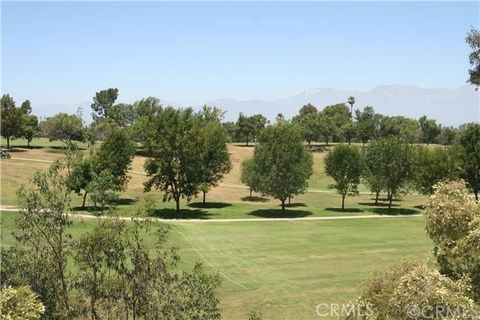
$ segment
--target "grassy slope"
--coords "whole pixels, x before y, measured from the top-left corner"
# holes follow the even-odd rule
[[[320,303],[342,303],[354,298],[360,293],[362,283],[371,277],[373,272],[382,269],[403,258],[424,258],[430,256],[432,244],[425,238],[423,218],[401,218],[397,219],[374,219],[325,221],[206,223],[175,223],[170,236],[171,243],[180,248],[180,253],[183,259],[182,268],[191,268],[196,261],[206,263],[196,250],[213,266],[212,272],[218,270],[238,284],[232,282],[223,277],[223,282],[220,292],[220,296],[224,319],[246,319],[249,310],[256,305],[261,306],[266,319],[316,319],[315,306]],[[2,246],[8,246],[14,242],[9,232],[14,229],[14,213],[7,212],[2,214]],[[82,232],[91,228],[97,222],[89,220],[82,223],[76,222],[70,230],[76,238]],[[194,248],[183,236],[193,243]]]

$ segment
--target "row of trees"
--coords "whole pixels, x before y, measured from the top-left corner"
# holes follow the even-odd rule
[[[458,140],[452,147],[447,149],[436,147],[413,146],[398,138],[386,138],[369,143],[363,151],[356,147],[345,145],[339,145],[329,152],[325,159],[325,172],[336,181],[330,186],[342,195],[342,210],[344,206],[344,200],[347,195],[355,195],[359,193],[358,188],[361,181],[365,182],[375,196],[375,204],[377,204],[380,193],[385,191],[390,209],[394,198],[406,193],[412,188],[425,195],[432,194],[434,185],[443,180],[461,178],[465,180],[477,199],[480,185],[480,124],[469,124],[460,135]]]

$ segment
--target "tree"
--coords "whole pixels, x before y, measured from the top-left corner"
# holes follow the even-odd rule
[[[261,130],[265,127],[267,120],[264,116],[260,114],[256,114],[250,117],[246,116],[241,112],[237,121],[237,132],[240,138],[242,138],[244,142],[245,140],[247,147],[250,141],[255,141],[258,134]]]
[[[201,144],[200,159],[202,166],[200,174],[201,174],[201,178],[200,189],[203,194],[202,202],[205,204],[206,198],[206,194],[211,188],[216,186],[221,179],[231,170],[231,162],[229,156],[227,145],[227,137],[219,121],[207,122],[200,130]]]
[[[55,115],[44,120],[40,125],[42,131],[45,136],[48,137],[50,141],[57,140],[64,142],[67,146],[71,146],[74,141],[84,141],[84,129],[82,119],[77,115],[71,115],[64,113],[59,113]]]
[[[478,245],[480,241],[480,205],[471,198],[464,181],[446,181],[440,183],[435,186],[435,193],[429,200],[426,205],[425,215],[426,219],[426,230],[428,235],[434,244],[434,254],[442,273],[456,280],[465,278],[469,279],[472,286],[472,296],[478,302],[480,302],[480,254]]]
[[[469,61],[472,68],[468,71],[470,76],[468,81],[474,85],[478,88],[480,85],[480,32],[477,30],[472,28],[468,34],[467,33],[466,41],[469,45],[471,47],[472,51],[469,56]]]
[[[241,171],[241,182],[249,187],[249,196],[251,199],[252,195],[253,190],[254,191],[258,191],[260,182],[259,179],[254,170],[254,165],[253,158],[249,159],[247,159],[242,162]]]
[[[397,137],[408,143],[412,144],[418,141],[419,125],[416,120],[401,116],[396,116],[392,117],[388,116],[385,116],[381,118],[379,126],[379,137],[382,138],[393,137]]]
[[[328,145],[328,137],[331,137],[334,142],[336,141],[341,134],[343,127],[351,122],[351,115],[348,107],[343,103],[327,106],[322,110],[320,120],[320,127]]]
[[[458,141],[459,145],[456,149],[458,152],[460,164],[461,175],[465,180],[475,195],[476,200],[478,201],[478,194],[480,190],[480,124],[475,123],[471,123],[466,126],[466,128],[460,133]]]
[[[352,96],[350,96],[347,101],[347,102],[350,106],[350,111],[352,122],[353,120],[353,107],[355,103],[355,98]]]
[[[428,119],[424,114],[419,120],[420,128],[423,142],[427,144],[433,143],[441,132],[441,127],[437,124],[435,120],[431,119]]]
[[[111,109],[118,97],[118,88],[111,88],[97,92],[93,98],[93,103],[90,105],[93,111],[92,115],[95,121],[102,118],[109,118],[109,113]]]
[[[387,192],[387,198],[389,203],[388,208],[391,209],[393,197],[397,196],[405,190],[412,177],[413,171],[413,167],[414,155],[412,151],[412,147],[398,138],[387,138],[370,143],[367,147],[366,152],[366,160],[369,173],[374,175],[375,184],[381,185]],[[374,163],[370,162],[374,159]]]
[[[128,172],[135,152],[135,148],[132,140],[125,129],[118,128],[111,131],[95,153],[92,158],[92,167],[95,173],[99,174],[103,171],[107,171],[115,178],[115,182],[111,189],[121,191],[125,189],[129,179]]]
[[[307,181],[312,173],[312,166],[313,164],[312,155],[306,150],[296,126],[285,122],[282,122],[266,128],[261,132],[256,146],[254,151],[253,162],[253,170],[259,179],[258,191],[271,196],[281,201],[282,212],[285,210],[285,201],[294,195],[303,193],[308,184]]]
[[[441,127],[441,131],[439,137],[438,135],[438,139],[439,143],[446,147],[447,147],[453,144],[455,140],[457,135],[457,131],[455,128],[451,127]]]
[[[455,281],[443,275],[425,263],[413,261],[403,261],[394,265],[385,271],[378,273],[374,279],[368,283],[364,292],[352,305],[352,311],[346,319],[436,319],[475,319],[477,315],[477,307],[468,294],[468,284],[463,281]]]
[[[47,172],[37,172],[28,184],[21,187],[17,192],[20,209],[17,225],[20,231],[16,234],[16,239],[20,241],[21,247],[17,248],[16,260],[6,259],[5,263],[10,262],[10,267],[5,267],[12,272],[10,281],[16,282],[20,285],[28,285],[36,292],[46,308],[45,317],[50,318],[68,318],[71,311],[71,303],[69,293],[72,284],[67,275],[67,266],[69,255],[70,236],[65,229],[71,224],[69,209],[69,191],[66,185],[66,180],[63,174],[65,170],[65,163],[58,159]],[[17,268],[20,273],[14,273]]]
[[[329,152],[325,158],[325,168],[326,174],[334,179],[335,183],[330,185],[329,187],[336,190],[342,197],[342,211],[345,207],[344,204],[346,195],[357,195],[363,168],[362,157],[357,148],[344,145],[337,145],[334,150]]]
[[[23,127],[25,120],[25,114],[22,109],[15,106],[15,102],[12,97],[7,94],[2,96],[0,103],[0,108],[1,118],[0,131],[2,136],[6,139],[7,143],[7,149],[11,148],[10,147],[10,139],[12,138],[21,136]]]
[[[27,286],[22,286],[18,288],[14,288],[10,286],[2,288],[0,292],[0,307],[2,318],[10,320],[35,320],[40,319],[45,310],[45,308],[41,302],[37,298],[36,294]]]
[[[164,191],[163,201],[168,201],[175,200],[177,215],[180,211],[180,202],[181,198],[185,198],[189,200],[199,192],[198,187],[203,182],[202,171],[202,162],[200,156],[202,143],[201,130],[201,120],[195,115],[191,109],[182,109],[178,110],[168,107],[152,118],[149,124],[149,135],[146,140],[145,145],[147,153],[151,156],[146,161],[144,167],[149,179],[144,183],[145,191],[149,191],[154,188]]]
[[[40,133],[40,129],[38,124],[38,120],[37,116],[33,115],[27,115],[25,119],[24,128],[23,126],[22,133],[23,137],[27,140],[27,146],[30,147],[30,144],[33,139],[33,138],[38,137]]]
[[[415,150],[415,174],[412,176],[415,187],[420,193],[427,195],[432,194],[434,185],[443,180],[456,178],[457,174],[455,156],[451,150],[447,150],[440,148],[430,148],[422,146],[418,146]]]
[[[372,106],[367,106],[361,111],[356,109],[355,114],[356,121],[354,125],[355,130],[357,136],[364,145],[370,140],[371,140],[375,137],[379,124],[380,119],[378,114],[376,114]]]
[[[25,115],[30,115],[32,111],[31,102],[29,100],[25,100],[21,105],[20,108]]]
[[[318,111],[316,107],[309,103],[309,104],[305,105],[299,110],[299,114],[292,119],[292,123],[298,124],[302,132],[304,138],[307,142],[310,147],[312,141],[314,141],[318,138],[319,134],[319,130]]]
[[[82,207],[85,207],[86,198],[88,193],[96,208],[99,204],[101,211],[109,204],[113,203],[118,197],[118,192],[125,190],[129,179],[128,172],[134,155],[135,149],[132,141],[125,129],[118,128],[111,131],[106,137],[104,142],[89,157],[78,155],[72,161],[67,180],[67,184],[70,189],[78,194],[83,190],[83,198]]]

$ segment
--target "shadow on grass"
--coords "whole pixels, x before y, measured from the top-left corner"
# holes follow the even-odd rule
[[[346,209],[330,207],[329,208],[325,208],[325,210],[335,212],[343,212],[356,213],[363,212],[365,211],[359,208],[344,208]]]
[[[101,208],[93,206],[94,205],[87,205],[84,207],[80,206],[76,206],[71,208],[72,211],[77,212],[85,211],[90,213],[94,215],[102,215],[103,213],[108,211],[108,207],[103,210],[101,210]]]
[[[158,218],[167,219],[208,219],[213,215],[203,210],[195,209],[181,209],[178,214],[175,209],[166,208],[164,209],[153,209],[149,211],[149,216]]]
[[[270,199],[267,198],[255,196],[246,196],[241,198],[242,201],[259,202],[266,202]]]
[[[225,208],[233,205],[229,203],[217,202],[207,202],[204,204],[201,202],[194,202],[189,204],[188,203],[188,207],[197,208],[203,208],[218,209]]]
[[[6,152],[12,153],[16,153],[25,152],[29,150],[21,149],[17,149],[21,146],[15,146],[17,147],[12,147],[9,149],[3,148],[6,150],[8,151]]]
[[[425,209],[425,205],[417,205],[413,207],[420,210],[424,210]]]
[[[375,206],[375,202],[360,202],[357,204],[365,206],[382,207],[388,206],[388,202],[378,202]],[[392,203],[392,207],[398,207],[399,205],[400,204],[396,204]]]
[[[288,208],[302,207],[306,207],[308,206],[304,203],[292,203],[284,205]]]
[[[307,149],[311,152],[325,152],[327,150],[326,145],[309,145],[311,146],[307,146]]]
[[[388,207],[386,208],[372,208],[372,212],[373,212],[380,215],[409,215],[420,214],[417,210],[409,208],[393,208],[389,209]]]
[[[249,213],[247,214],[251,215],[264,218],[296,218],[305,217],[311,215],[312,213],[308,211],[298,210],[287,210],[283,211],[280,209],[264,209],[260,210],[256,210]]]
[[[119,198],[121,199],[117,199],[115,202],[116,205],[132,205],[136,203],[137,201],[133,199],[129,198]]]

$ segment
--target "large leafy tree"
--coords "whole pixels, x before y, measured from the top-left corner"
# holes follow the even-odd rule
[[[292,119],[292,122],[298,125],[302,132],[304,138],[307,142],[310,147],[311,142],[316,140],[319,135],[319,128],[318,111],[316,107],[309,103],[309,104],[305,105],[299,110],[299,114]]]
[[[198,186],[203,182],[202,172],[203,164],[200,157],[202,145],[201,128],[202,122],[200,118],[194,114],[192,109],[182,109],[178,110],[169,107],[152,117],[148,125],[148,136],[145,143],[146,152],[150,157],[145,163],[144,167],[148,177],[145,183],[145,191],[149,191],[153,188],[164,191],[163,201],[175,200],[177,215],[180,211],[180,200],[185,197],[188,201],[199,192]]]
[[[106,137],[98,149],[93,152],[90,156],[83,156],[79,155],[72,163],[69,172],[67,183],[68,187],[73,191],[80,193],[83,189],[83,198],[82,207],[85,207],[86,198],[88,193],[96,207],[98,203],[102,209],[107,205],[112,203],[117,197],[117,193],[125,189],[129,180],[128,171],[132,162],[135,150],[133,142],[125,129],[118,128],[111,131]]]
[[[252,196],[252,192],[254,191],[258,191],[259,189],[259,182],[260,184],[259,178],[256,174],[255,172],[254,163],[252,158],[248,159],[247,159],[242,162],[241,173],[241,182],[249,187],[249,193],[250,199]]]
[[[108,89],[97,92],[93,98],[93,103],[90,105],[93,111],[92,116],[96,120],[103,118],[108,118],[110,111],[118,97],[118,88],[110,88]]]
[[[312,167],[313,163],[312,156],[306,149],[302,142],[300,134],[295,126],[286,122],[282,122],[266,128],[261,132],[254,152],[253,161],[253,170],[259,181],[258,187],[258,191],[271,196],[281,201],[282,212],[285,210],[285,201],[291,197],[297,194],[303,193],[308,184],[307,181],[312,173]]]
[[[30,147],[30,144],[33,139],[33,138],[38,137],[40,133],[40,129],[38,120],[37,116],[33,115],[27,115],[25,119],[24,126],[22,130],[22,135],[27,141],[27,146]]]
[[[480,86],[480,33],[477,29],[472,29],[468,34],[466,38],[466,42],[468,43],[472,50],[469,56],[469,59],[471,67],[469,71],[469,82],[477,87]]]
[[[46,119],[40,124],[43,134],[48,137],[50,141],[57,140],[64,142],[67,146],[71,145],[75,141],[84,141],[84,133],[85,131],[82,120],[78,115],[72,115],[64,113],[59,113],[55,115]]]
[[[22,129],[25,122],[26,116],[25,112],[20,108],[16,107],[14,99],[10,95],[6,94],[1,97],[0,103],[0,108],[1,118],[0,131],[2,136],[6,139],[7,143],[7,149],[11,148],[10,147],[10,139],[16,137],[22,136]]]
[[[237,133],[241,139],[246,142],[247,147],[250,141],[255,141],[259,132],[266,126],[267,120],[264,116],[260,114],[256,114],[252,116],[246,116],[241,112],[237,121]]]
[[[375,113],[373,106],[366,106],[362,111],[356,109],[355,114],[356,121],[354,125],[355,130],[357,136],[363,144],[367,143],[370,140],[374,139],[379,125],[379,115]]]
[[[330,136],[334,142],[338,140],[342,132],[342,128],[346,125],[351,124],[351,115],[348,107],[343,103],[327,106],[321,111],[320,122],[320,129],[327,143]]]
[[[361,154],[357,148],[355,147],[344,145],[337,145],[334,150],[329,152],[325,158],[325,170],[326,174],[334,179],[334,183],[330,185],[330,188],[335,189],[342,197],[342,209],[344,209],[345,197],[348,195],[357,195],[363,168],[363,160]]]
[[[414,154],[411,146],[405,142],[398,138],[386,138],[370,143],[366,149],[367,167],[369,167],[370,174],[374,173],[375,179],[375,183],[378,183],[387,192],[388,206],[390,210],[393,198],[405,191],[412,178],[414,166]],[[369,162],[374,159],[374,163]]]
[[[434,185],[443,180],[455,178],[458,174],[456,157],[453,150],[440,148],[431,148],[423,146],[417,146],[415,150],[415,173],[412,177],[415,187],[421,194],[429,195],[433,193]]]
[[[211,188],[216,186],[221,179],[231,170],[231,163],[227,146],[227,137],[218,119],[210,121],[204,120],[206,122],[200,130],[201,143],[201,147],[199,155],[202,164],[200,189],[203,194],[202,202],[205,204],[206,198],[206,194]]]
[[[434,142],[441,132],[441,128],[440,125],[438,125],[434,119],[429,119],[424,115],[419,119],[419,123],[423,142],[427,144],[427,145]]]
[[[460,159],[460,164],[461,174],[475,195],[476,200],[478,201],[478,194],[480,190],[480,124],[476,123],[469,123],[466,127],[460,134],[458,139],[459,145],[456,149]]]
[[[385,116],[381,118],[379,126],[379,137],[383,138],[390,137],[397,137],[401,139],[406,142],[413,144],[419,140],[419,126],[418,121],[406,117],[400,116]]]

